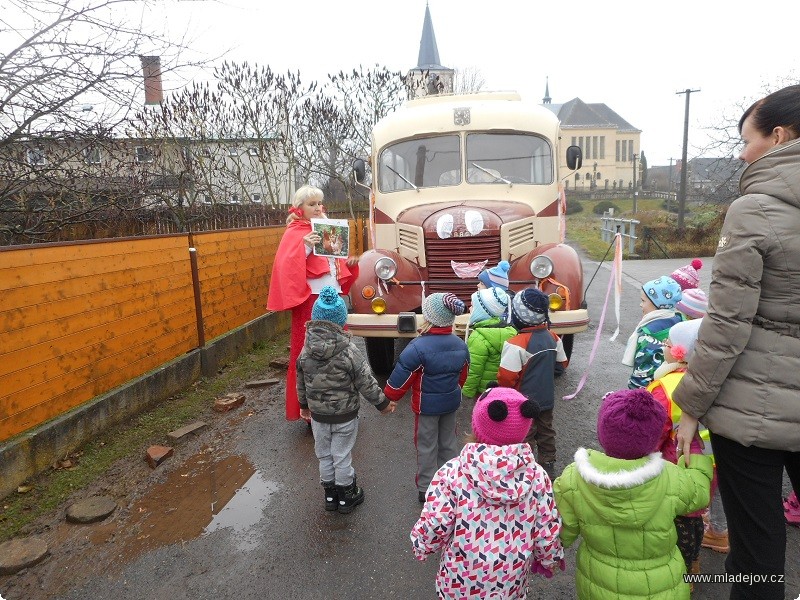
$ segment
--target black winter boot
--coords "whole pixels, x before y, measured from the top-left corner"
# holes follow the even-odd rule
[[[325,511],[336,511],[338,508],[338,489],[334,482],[330,481],[331,482],[322,482],[325,494]]]
[[[364,494],[363,489],[357,486],[355,475],[353,481],[349,486],[337,486],[338,496],[338,512],[344,514],[348,514],[354,510],[357,505],[361,504],[364,500]]]

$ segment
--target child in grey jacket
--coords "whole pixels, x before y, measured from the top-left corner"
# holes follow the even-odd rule
[[[363,489],[357,486],[351,455],[357,436],[360,399],[361,394],[383,414],[393,413],[396,405],[383,395],[363,355],[353,342],[350,333],[344,330],[347,317],[347,310],[340,296],[332,286],[325,286],[312,308],[312,319],[307,323],[305,344],[297,360],[297,387],[301,417],[310,418],[315,444],[315,453],[319,460],[320,478],[325,491],[325,510],[348,514],[365,499]]]

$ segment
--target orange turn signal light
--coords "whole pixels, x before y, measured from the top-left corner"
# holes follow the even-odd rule
[[[564,305],[564,299],[559,294],[555,293],[551,293],[548,297],[549,303],[549,310],[552,311],[560,310]]]
[[[362,288],[361,292],[362,298],[369,300],[375,297],[376,291],[372,286],[367,285]]]

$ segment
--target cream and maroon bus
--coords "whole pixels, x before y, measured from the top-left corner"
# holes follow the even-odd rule
[[[583,270],[576,250],[563,243],[566,202],[561,181],[569,174],[560,172],[562,161],[570,171],[581,167],[581,154],[578,146],[562,147],[559,120],[549,109],[522,100],[517,93],[494,93],[431,96],[409,101],[375,125],[372,134],[370,201],[370,248],[359,260],[359,277],[350,290],[352,310],[347,322],[351,333],[365,338],[369,361],[376,373],[387,373],[394,361],[394,338],[415,336],[422,321],[421,306],[424,296],[436,292],[454,292],[469,305],[471,295],[476,289],[478,272],[506,259],[511,264],[509,289],[515,291],[534,285],[550,295],[552,329],[564,337],[565,348],[571,353],[573,334],[587,330],[589,319],[583,296]],[[367,164],[359,158],[354,164],[355,180],[364,186]],[[466,323],[466,315],[457,320],[457,327]]]

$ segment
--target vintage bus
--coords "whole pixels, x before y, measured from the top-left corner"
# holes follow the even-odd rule
[[[569,173],[559,173],[561,153],[569,171],[581,168],[581,151],[577,146],[562,148],[559,121],[549,109],[522,100],[518,94],[493,92],[464,95],[438,95],[412,100],[374,125],[370,158],[371,184],[365,185],[367,164],[359,158],[354,164],[355,180],[370,190],[370,249],[361,256],[359,277],[350,290],[351,312],[348,319],[349,331],[365,338],[369,362],[378,375],[390,370],[394,360],[395,338],[414,337],[422,321],[421,306],[424,296],[436,292],[453,292],[469,305],[471,294],[476,290],[478,272],[503,260],[511,262],[509,289],[516,291],[534,285],[550,295],[552,329],[563,336],[566,350],[571,354],[573,334],[587,330],[589,319],[583,296],[583,270],[576,250],[563,243],[566,203],[561,182]],[[455,331],[462,333],[469,315],[458,318]]]

